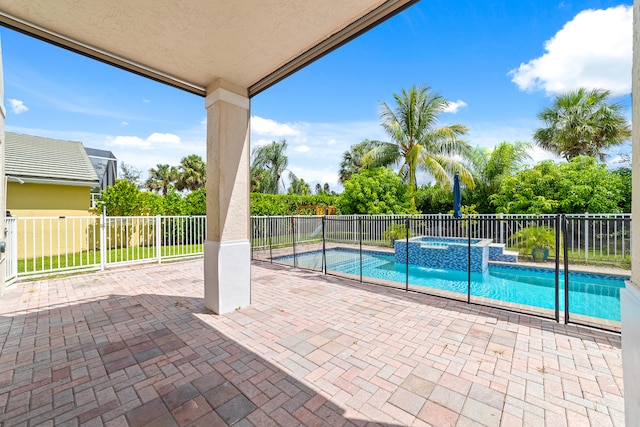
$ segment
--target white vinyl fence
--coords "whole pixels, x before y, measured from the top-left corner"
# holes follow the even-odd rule
[[[6,277],[8,284],[21,277],[34,277],[47,274],[77,270],[96,270],[115,265],[150,262],[161,262],[172,259],[200,256],[203,254],[203,244],[206,234],[206,216],[156,216],[112,217],[102,216],[64,217],[7,217]]]

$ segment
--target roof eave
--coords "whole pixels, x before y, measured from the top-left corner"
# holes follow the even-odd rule
[[[30,177],[11,174],[10,177],[14,179],[8,181],[9,183],[28,184],[60,185],[71,186],[90,187],[94,187],[99,185],[99,180],[92,181],[82,180],[69,180],[54,178]],[[23,182],[15,182],[19,180]]]

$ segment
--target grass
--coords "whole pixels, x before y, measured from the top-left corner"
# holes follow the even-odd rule
[[[69,254],[50,256],[42,256],[34,258],[22,259],[18,259],[18,274],[33,274],[45,271],[78,268],[84,268],[92,266],[99,266],[101,261],[101,250],[94,251],[86,251]],[[153,260],[157,258],[157,252],[155,247],[134,247],[130,248],[119,248],[107,250],[106,257],[107,263],[114,263],[130,261],[149,260]],[[192,245],[161,246],[161,257],[165,258],[177,256],[183,256],[196,255],[202,253],[203,249],[203,244],[196,244]]]

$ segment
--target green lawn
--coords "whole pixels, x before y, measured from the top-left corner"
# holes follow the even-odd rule
[[[34,274],[45,271],[88,267],[93,265],[100,266],[101,255],[100,250],[96,251],[85,251],[77,253],[55,256],[48,256],[18,260],[18,274]],[[132,248],[120,248],[107,250],[106,257],[107,263],[114,263],[130,261],[136,261],[148,259],[152,260],[157,258],[156,247],[134,247]],[[203,249],[203,244],[198,244],[194,245],[165,246],[161,247],[161,254],[162,258],[181,256],[197,255],[202,253]]]

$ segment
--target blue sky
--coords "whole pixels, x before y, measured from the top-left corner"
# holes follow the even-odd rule
[[[326,182],[337,189],[337,172],[343,151],[364,139],[387,139],[379,125],[378,108],[381,101],[393,104],[393,94],[413,85],[428,85],[452,102],[452,111],[442,115],[440,123],[461,123],[471,128],[467,140],[473,145],[491,147],[502,141],[529,140],[538,123],[536,114],[551,103],[554,95],[580,86],[608,88],[630,116],[632,36],[631,1],[521,1],[429,0],[416,5],[252,99],[252,147],[284,138],[289,142],[289,169],[312,184]],[[6,130],[56,138],[82,141],[85,146],[111,150],[118,158],[144,172],[159,163],[178,164],[183,156],[194,153],[205,156],[205,112],[203,99],[83,57],[1,27],[0,31],[5,79]],[[530,153],[534,160],[553,157],[537,148]],[[620,152],[631,152],[629,144],[610,153],[612,165]],[[429,180],[428,175],[419,178],[423,183]]]

